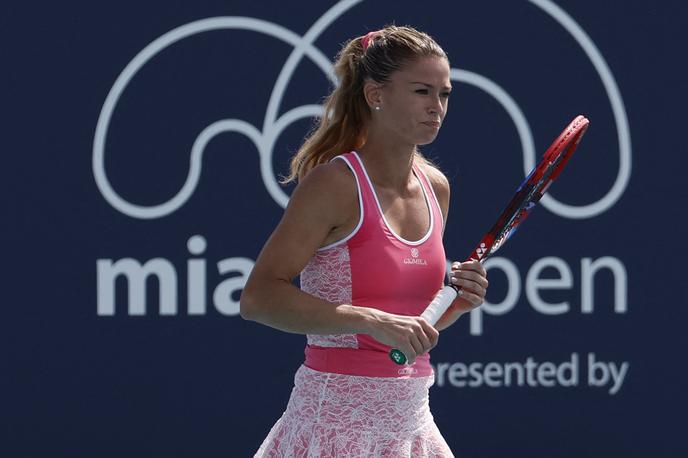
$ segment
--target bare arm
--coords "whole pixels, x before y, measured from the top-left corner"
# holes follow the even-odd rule
[[[362,332],[366,315],[349,304],[331,304],[304,292],[294,286],[292,282],[326,238],[329,232],[341,222],[344,214],[356,205],[356,191],[340,164],[331,163],[315,167],[295,189],[281,221],[263,248],[244,288],[240,302],[241,315],[246,319],[257,321],[284,331],[296,333],[326,334]]]
[[[308,294],[295,287],[292,282],[332,231],[344,222],[359,205],[354,178],[340,160],[317,167],[310,172],[294,191],[283,217],[261,252],[242,293],[240,307],[242,317],[288,332],[304,334],[328,334],[359,333],[370,334],[379,341],[402,350],[412,363],[416,355],[426,352],[437,343],[437,331],[419,317],[407,317],[383,312],[372,308],[343,304],[331,303]]]

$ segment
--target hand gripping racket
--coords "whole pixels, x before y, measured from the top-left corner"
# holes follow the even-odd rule
[[[494,225],[484,236],[471,255],[468,260],[478,260],[482,263],[498,250],[515,232],[560,173],[573,153],[589,125],[589,121],[583,116],[579,115],[567,126],[546,151],[541,161],[530,173],[519,187],[514,196],[502,212]],[[459,288],[453,285],[447,285],[436,295],[421,316],[433,326],[446,311],[459,293]],[[406,356],[398,349],[392,349],[389,357],[397,364],[405,364],[407,360]]]

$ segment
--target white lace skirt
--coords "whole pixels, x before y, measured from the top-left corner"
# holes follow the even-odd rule
[[[347,457],[454,457],[436,426],[428,406],[428,389],[433,383],[433,377],[405,378],[386,378],[354,376],[319,372],[301,365],[295,376],[295,384],[286,411],[273,427],[254,457],[297,457],[302,458]]]

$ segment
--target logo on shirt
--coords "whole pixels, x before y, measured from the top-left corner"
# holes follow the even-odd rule
[[[418,370],[414,368],[411,366],[407,366],[403,368],[398,370],[398,374],[401,375],[414,375],[418,373]]]
[[[416,248],[411,248],[410,252],[411,256],[411,258],[404,258],[403,262],[406,264],[427,265],[427,261],[426,260],[419,257],[420,253],[418,249]]]

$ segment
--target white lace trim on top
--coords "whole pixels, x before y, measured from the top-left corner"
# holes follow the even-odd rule
[[[360,183],[357,175],[351,163],[346,157],[342,156],[337,156],[331,160],[339,159],[344,161],[347,165],[353,174],[356,181],[357,190],[359,203],[359,220],[357,225],[350,234],[339,240],[318,249],[318,251],[322,251],[327,250],[334,247],[342,244],[349,240],[358,232],[362,225],[364,217],[364,210],[361,189]]]
[[[426,183],[427,183],[435,203],[440,215],[443,215],[442,210],[442,208],[436,195],[435,191],[429,178],[425,171],[419,166],[417,168],[420,172],[425,178]],[[443,227],[444,229],[445,220],[444,222],[444,218],[442,221]]]
[[[432,233],[434,224],[434,212],[431,203],[421,179],[419,178],[413,169],[413,173],[421,188],[429,214],[429,220],[430,222],[428,231],[422,238],[416,241],[410,241],[402,237],[393,230],[386,218],[383,211],[371,180],[361,159],[357,152],[353,151],[353,153],[360,164],[380,213],[385,225],[392,235],[400,241],[405,244],[413,246],[420,245],[428,239]]]

